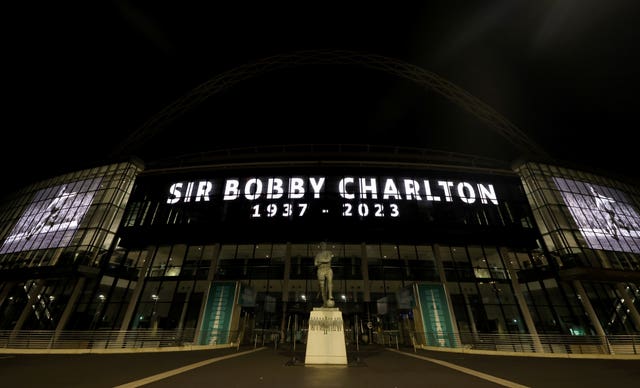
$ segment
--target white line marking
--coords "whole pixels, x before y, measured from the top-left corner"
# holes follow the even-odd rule
[[[213,363],[227,359],[251,353],[266,348],[260,348],[251,350],[210,359],[199,362],[165,372],[154,375],[128,383],[114,387],[115,388],[131,388],[138,387],[157,381],[204,366]]]
[[[490,381],[503,386],[513,388],[530,388],[527,386],[523,385],[491,375],[471,369],[460,366],[447,362],[422,356],[412,354],[393,349],[388,349],[388,350],[416,358],[424,360],[444,366],[479,378]]]

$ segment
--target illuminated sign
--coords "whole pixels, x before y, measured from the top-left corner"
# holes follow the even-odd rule
[[[148,237],[198,241],[205,241],[211,238],[240,241],[253,236],[273,240],[304,241],[311,235],[346,241],[391,240],[398,242],[418,240],[447,241],[453,244],[462,241],[475,241],[516,244],[523,247],[533,246],[537,236],[531,222],[531,212],[519,177],[507,174],[484,174],[450,170],[444,171],[407,168],[375,168],[367,166],[293,166],[287,167],[226,169],[184,171],[179,174],[151,174],[139,177],[122,219],[121,239],[128,244],[143,244]]]
[[[436,180],[421,178],[403,178],[360,176],[329,177],[323,176],[293,177],[253,177],[242,179],[230,178],[223,180],[200,180],[176,182],[169,185],[166,201],[169,205],[193,202],[232,202],[245,201],[252,203],[250,217],[254,218],[267,217],[303,217],[311,211],[316,211],[324,214],[337,211],[343,216],[399,217],[401,212],[398,203],[410,201],[415,202],[458,202],[464,204],[498,205],[498,198],[493,184],[473,183],[468,181]],[[328,198],[341,201],[340,210],[319,205],[314,209],[316,203]]]
[[[590,248],[608,250],[640,253],[640,217],[623,192],[612,188],[584,182],[560,178],[553,178],[572,216],[585,240]]]
[[[69,245],[74,233],[92,202],[96,191],[102,178],[97,178],[60,185],[43,189],[37,192],[31,202],[16,223],[13,229],[0,248],[0,254],[29,250],[63,247]]]

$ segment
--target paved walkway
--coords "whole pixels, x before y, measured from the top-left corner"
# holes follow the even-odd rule
[[[223,349],[154,353],[47,355],[0,354],[0,386],[13,388],[28,387],[100,388],[165,387],[279,387],[322,388],[345,387],[351,388],[460,387],[579,387],[636,386],[640,380],[640,360],[551,359],[545,358],[476,355],[408,349],[399,351],[388,348],[372,347],[357,353],[350,353],[348,366],[305,366],[303,350],[294,354],[287,350],[268,348]]]

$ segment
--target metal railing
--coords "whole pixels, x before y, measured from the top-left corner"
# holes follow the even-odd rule
[[[556,354],[589,354],[640,355],[640,335],[615,335],[603,336],[587,335],[581,336],[546,334],[537,335],[523,334],[452,333],[442,332],[413,332],[404,336],[399,331],[386,331],[378,338],[373,338],[373,342],[383,346],[398,348],[402,346],[451,348],[487,351],[493,351]],[[201,335],[193,330],[159,330],[145,329],[128,331],[107,330],[87,331],[62,331],[46,330],[0,331],[0,349],[74,349],[78,350],[95,349],[122,349],[127,350],[176,347],[183,348],[202,346],[200,342]],[[231,331],[222,338],[226,338],[227,343],[215,343],[216,346],[230,346],[243,344],[257,346],[273,345],[277,348],[279,343],[291,341],[286,335],[282,336],[278,330],[261,330],[253,328],[245,332]],[[303,344],[304,339],[295,339]]]
[[[182,347],[186,346],[199,345],[198,340],[200,338],[194,330],[144,330],[121,331],[117,330],[77,331],[65,331],[57,332],[53,330],[44,330],[0,331],[0,348],[21,349],[128,349],[151,348]],[[237,332],[231,332],[227,337],[230,343],[237,339]]]
[[[640,335],[610,335],[606,336],[588,335],[579,336],[556,334],[540,334],[536,336],[529,334],[448,333],[443,332],[415,332],[410,334],[413,346],[422,346],[460,348],[476,350],[540,353],[579,354],[599,354],[640,355]]]

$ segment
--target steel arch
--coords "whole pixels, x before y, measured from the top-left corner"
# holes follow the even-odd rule
[[[414,82],[441,95],[466,110],[480,120],[486,123],[490,128],[517,148],[523,155],[548,156],[545,151],[509,120],[485,103],[462,88],[436,74],[412,64],[400,60],[379,55],[340,50],[309,50],[271,56],[250,63],[242,65],[220,74],[196,87],[170,104],[153,116],[131,134],[113,150],[111,157],[124,157],[157,134],[161,128],[215,94],[223,91],[242,81],[270,72],[298,66],[331,64],[356,65],[389,73]]]

